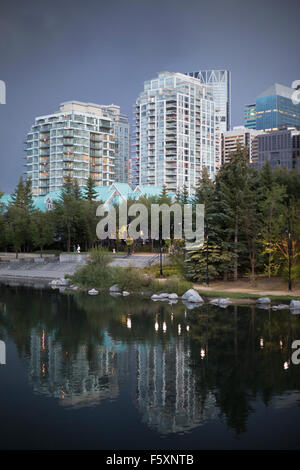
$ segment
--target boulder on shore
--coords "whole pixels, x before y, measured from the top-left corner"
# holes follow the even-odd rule
[[[160,299],[165,299],[169,298],[169,294],[167,293],[160,293],[159,295]]]
[[[151,297],[152,300],[156,301],[160,299],[159,295],[155,294],[154,293]]]
[[[292,300],[290,303],[290,309],[300,309],[300,301],[298,300]]]
[[[98,295],[99,293],[99,291],[95,289],[92,289],[88,291],[88,294],[91,295]]]
[[[116,284],[112,286],[111,286],[109,290],[111,292],[116,292],[120,293],[121,292],[121,288]]]
[[[204,302],[202,298],[199,294],[195,289],[188,289],[190,290],[186,291],[182,297],[182,299],[190,303],[202,303]]]
[[[271,302],[270,298],[268,297],[263,297],[259,298],[255,301],[259,304],[270,304]]]
[[[178,299],[178,295],[176,293],[172,293],[168,295],[168,298],[171,300],[177,300]]]

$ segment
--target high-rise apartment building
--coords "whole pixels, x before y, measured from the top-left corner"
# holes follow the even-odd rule
[[[256,163],[258,159],[258,136],[263,132],[251,129],[248,129],[243,126],[238,126],[233,128],[233,130],[222,133],[221,143],[222,157],[222,164],[227,163],[230,159],[232,153],[236,151],[239,147],[248,149],[249,163]]]
[[[274,84],[258,96],[256,100],[256,129],[261,129],[267,131],[276,131],[282,128],[283,126],[288,127],[300,126],[300,104],[294,104],[292,100],[292,96],[295,90],[289,87],[278,84]]]
[[[120,115],[120,108],[114,105],[108,106],[102,106],[94,104],[72,101],[61,104],[57,112],[53,114],[37,117],[27,136],[26,151],[27,176],[32,177],[32,189],[34,195],[45,195],[51,191],[61,189],[67,177],[76,179],[80,187],[85,186],[89,175],[95,180],[96,185],[109,185],[117,179],[126,181],[128,169],[129,139],[129,126],[127,117]]]
[[[187,75],[191,76],[200,80],[200,83],[211,88],[213,94],[213,98],[215,102],[216,119],[215,140],[216,166],[218,171],[221,164],[221,133],[231,130],[231,73],[227,70],[202,70],[200,71],[187,73]]]
[[[244,126],[249,129],[256,129],[256,105],[254,104],[249,104],[251,105],[246,105],[244,111]]]
[[[151,184],[157,186],[166,185],[169,191],[175,192],[182,189],[185,184],[189,194],[193,194],[195,186],[201,176],[202,168],[206,167],[211,177],[214,177],[216,169],[215,158],[215,105],[211,90],[207,87],[202,85],[199,80],[180,73],[163,72],[158,74],[157,78],[144,82],[144,90],[139,96],[136,102],[136,160],[138,179],[140,185]]]

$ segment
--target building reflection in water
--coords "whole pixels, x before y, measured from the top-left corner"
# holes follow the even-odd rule
[[[30,344],[28,358],[30,379],[35,392],[57,398],[60,405],[73,408],[97,406],[103,399],[115,399],[122,395],[122,385],[130,386],[132,399],[144,423],[150,428],[162,434],[186,432],[210,421],[224,417],[229,426],[239,434],[246,431],[248,416],[255,410],[255,402],[262,399],[265,406],[271,405],[276,409],[299,404],[300,400],[298,369],[290,362],[291,353],[290,344],[298,336],[300,329],[297,319],[283,313],[275,313],[273,321],[270,312],[257,316],[254,307],[238,317],[236,307],[224,317],[219,310],[202,311],[202,315],[184,315],[167,311],[142,315],[124,314],[109,317],[109,321],[101,323],[101,327],[86,329],[80,340],[69,335],[68,328],[61,328],[62,338],[55,328],[50,332],[35,327],[30,330]],[[272,364],[272,374],[266,374]]]
[[[94,346],[90,354],[87,345],[81,345],[75,355],[63,350],[62,344],[55,337],[55,333],[48,334],[44,331],[40,332],[32,329],[30,340],[29,374],[34,391],[43,395],[57,398],[60,405],[72,407],[95,406],[105,399],[113,399],[118,397],[121,384],[130,377],[133,393],[133,400],[141,414],[143,422],[160,433],[185,432],[215,417],[217,413],[214,396],[208,393],[204,407],[198,399],[195,386],[195,377],[190,365],[190,348],[188,334],[185,334],[188,329],[180,329],[180,333],[165,343],[149,344],[127,344],[115,341],[104,331],[103,344]],[[164,324],[161,331],[166,332]]]
[[[128,350],[124,345],[114,342],[105,332],[103,344],[93,347],[92,356],[88,357],[89,352],[87,345],[81,345],[75,355],[63,350],[61,343],[55,340],[55,334],[46,334],[44,330],[41,335],[33,329],[30,340],[30,376],[34,391],[49,396],[58,398],[61,405],[75,407],[92,406],[107,398],[112,399],[118,397],[120,380],[128,374]]]
[[[145,423],[163,434],[188,431],[217,416],[214,396],[209,393],[203,407],[200,402],[196,388],[196,381],[194,373],[190,367],[190,354],[189,339],[185,336],[180,335],[167,345],[158,344],[150,348],[144,345],[138,345],[136,352],[137,357],[136,366],[136,405],[141,412]]]

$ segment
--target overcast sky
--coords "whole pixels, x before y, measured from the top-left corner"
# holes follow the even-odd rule
[[[67,0],[0,0],[0,79],[7,83],[7,105],[0,105],[0,191],[11,192],[24,169],[24,141],[35,116],[46,114],[56,111],[60,103],[69,100],[75,100],[106,104],[116,103],[132,119],[134,101],[142,89],[144,81],[153,77],[160,71],[184,72],[210,68],[226,68],[232,71],[232,125],[242,124],[244,104],[253,102],[258,94],[275,82],[291,86],[292,81],[300,78],[300,27],[300,2],[295,0],[256,0],[246,1],[226,0]]]

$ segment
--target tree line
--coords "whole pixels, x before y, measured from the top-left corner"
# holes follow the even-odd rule
[[[52,210],[43,211],[36,208],[32,194],[30,178],[25,181],[21,177],[15,191],[11,196],[7,207],[2,203],[0,209],[0,246],[2,250],[16,252],[16,257],[21,252],[29,252],[33,250],[40,250],[41,255],[45,247],[61,250],[73,251],[73,244],[81,244],[86,251],[95,245],[96,239],[96,208],[101,201],[95,201],[96,194],[94,181],[89,177],[86,187],[81,190],[76,180],[66,179],[59,198],[53,202]],[[2,195],[0,192],[0,201]]]
[[[264,273],[269,277],[276,275],[282,275],[287,276],[290,268],[291,278],[296,279],[300,273],[300,173],[296,171],[289,171],[285,168],[279,167],[273,170],[267,162],[261,171],[248,163],[247,151],[240,147],[236,152],[232,153],[230,161],[222,166],[214,181],[209,180],[208,171],[204,170],[196,190],[195,202],[205,204],[205,242],[202,249],[187,254],[186,263],[187,277],[195,281],[203,281],[207,278],[212,279],[218,277],[238,279],[239,275],[249,273],[253,283],[257,273]]]
[[[288,276],[289,270],[292,279],[296,279],[300,273],[300,173],[282,168],[271,169],[268,163],[259,171],[249,163],[246,149],[240,148],[231,155],[231,160],[222,166],[214,181],[211,180],[205,168],[195,190],[195,196],[190,198],[185,186],[176,196],[176,201],[183,205],[188,202],[205,205],[205,242],[199,250],[182,252],[187,279],[197,282],[219,278],[237,280],[240,275],[249,274],[253,282],[258,273],[271,277],[277,275]],[[0,208],[0,249],[16,252],[38,250],[42,253],[45,247],[59,250],[74,251],[74,245],[80,244],[83,251],[87,251],[97,244],[96,226],[100,219],[96,215],[96,210],[101,201],[95,201],[96,193],[94,180],[90,177],[85,188],[80,188],[76,180],[66,179],[59,198],[53,202],[53,209],[44,212],[35,208],[32,195],[30,178],[25,181],[21,178],[7,207],[2,204]],[[172,203],[165,186],[159,197],[140,197],[138,201],[148,208],[149,220],[149,233],[151,229],[150,208],[152,203]],[[171,240],[163,241],[165,248],[176,245],[180,247],[184,246],[184,240],[178,241],[173,240],[171,227]],[[149,250],[157,242],[149,239]],[[128,207],[137,201],[128,199]],[[118,207],[115,203],[115,210],[118,215]],[[171,213],[171,225],[174,219]]]

